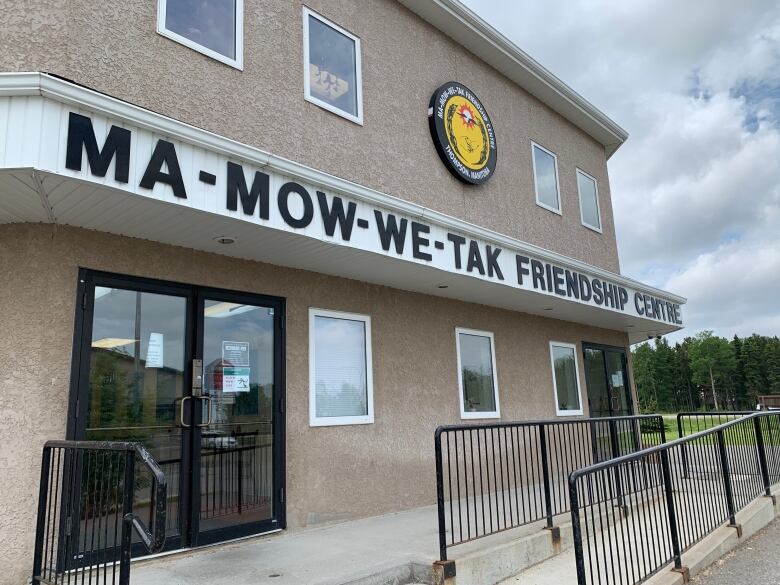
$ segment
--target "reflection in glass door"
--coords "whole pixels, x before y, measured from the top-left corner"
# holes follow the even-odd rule
[[[74,372],[68,436],[74,439],[141,442],[158,462],[168,479],[166,549],[204,544],[284,527],[283,483],[284,433],[282,412],[283,364],[283,300],[85,271],[80,273],[80,303],[76,332],[82,341],[74,346]],[[153,484],[144,466],[137,466],[135,509],[151,525]],[[90,475],[82,481],[111,482],[118,477],[117,470],[103,469],[91,462]],[[92,515],[103,508],[89,508]]]
[[[185,376],[188,297],[97,285],[92,290],[92,312],[91,337],[88,349],[88,391],[86,395],[86,424],[83,437],[91,441],[111,440],[141,442],[158,462],[168,478],[167,536],[171,540],[182,534],[180,517],[183,434],[177,419],[176,405],[185,394]],[[138,466],[134,509],[150,524],[152,511],[152,483],[145,466]],[[93,481],[104,481],[96,477]]]
[[[199,339],[203,368],[203,382],[200,399],[199,482],[199,543],[213,540],[209,533],[218,534],[228,531],[235,535],[247,531],[236,529],[241,526],[272,524],[274,516],[274,424],[276,307],[244,302],[233,295],[216,298],[205,297],[201,301],[202,335]]]
[[[633,414],[633,403],[628,382],[626,354],[624,349],[583,343],[583,349],[590,418],[626,416]],[[600,461],[611,458],[614,448],[610,431],[615,432],[617,426],[607,423],[599,423],[592,427],[594,454],[594,460]],[[622,451],[624,445],[637,443],[633,433],[629,433],[627,438],[622,436],[617,437],[618,451]],[[624,430],[626,425],[621,425],[620,429]]]
[[[583,344],[586,377],[590,415],[592,418],[614,416],[627,416],[633,414],[633,403],[628,382],[626,354],[625,349]]]

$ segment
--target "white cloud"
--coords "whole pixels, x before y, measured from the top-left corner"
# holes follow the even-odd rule
[[[610,174],[622,270],[626,274],[688,297],[686,335],[706,327],[726,336],[756,332],[773,336],[780,333],[780,141],[780,4],[775,0],[698,0],[682,3],[677,0],[575,0],[519,3],[511,0],[465,0],[474,10],[627,129],[632,136],[610,161]]]

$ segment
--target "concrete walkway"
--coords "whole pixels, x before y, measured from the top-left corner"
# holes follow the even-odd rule
[[[691,580],[691,585],[742,585],[746,582],[746,578],[751,585],[777,585],[780,581],[780,522],[777,518],[769,525],[697,576]]]
[[[438,528],[435,505],[399,513],[363,519],[324,527],[283,532],[210,547],[179,552],[171,555],[132,562],[131,585],[347,585],[383,585],[387,583],[430,583],[432,579],[432,564],[438,557]],[[502,546],[517,539],[539,535],[550,540],[542,524],[536,523],[450,549],[450,557],[458,559],[482,550]]]
[[[199,584],[220,585],[340,585],[374,574],[394,576],[401,582],[411,582],[415,570],[426,568],[429,573],[437,554],[438,537],[435,507],[426,507],[405,512],[370,518],[325,527],[279,533],[216,546],[186,551],[165,557],[134,562],[131,568],[131,585],[195,585]]]

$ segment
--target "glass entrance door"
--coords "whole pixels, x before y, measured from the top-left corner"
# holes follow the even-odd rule
[[[74,349],[74,374],[68,436],[75,439],[141,442],[157,461],[168,479],[167,526],[167,549],[199,545],[284,527],[284,507],[281,501],[283,482],[283,448],[282,389],[283,361],[282,300],[84,271],[80,276],[80,313],[77,319],[77,340]],[[153,505],[151,478],[145,477],[143,466],[137,466],[135,511],[150,518]]]
[[[628,382],[626,354],[624,349],[587,344],[583,344],[585,370],[590,414],[591,418],[618,416],[627,416],[633,414],[633,402]]]
[[[274,471],[276,462],[274,429],[276,384],[277,307],[267,303],[259,304],[239,295],[230,294],[212,295],[199,298],[201,330],[198,353],[202,360],[203,386],[197,390],[200,402],[197,447],[199,478],[196,487],[200,504],[197,515],[198,527],[198,544],[277,528],[273,496],[275,492]]]
[[[590,417],[595,418],[626,416],[633,414],[633,403],[628,382],[626,353],[624,349],[583,343],[583,348]],[[636,445],[638,440],[637,429],[633,429],[631,424],[617,424],[613,421],[594,424],[592,428],[592,436],[594,456],[594,461],[602,461],[614,457],[613,451],[623,452],[627,446]]]

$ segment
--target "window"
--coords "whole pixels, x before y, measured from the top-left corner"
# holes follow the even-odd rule
[[[310,426],[322,426],[373,423],[373,402],[370,316],[314,309],[310,309]]]
[[[582,224],[587,227],[601,233],[602,229],[601,227],[597,185],[595,178],[582,171],[578,168],[576,172]]]
[[[308,9],[304,8],[304,82],[306,99],[330,111],[362,125],[362,99],[360,39]]]
[[[243,0],[158,0],[158,15],[157,32],[203,54],[239,69],[243,69]]]
[[[556,412],[558,416],[574,416],[583,414],[580,396],[578,367],[576,355],[576,345],[558,342],[551,342],[550,346],[554,388],[556,404]]]
[[[559,193],[559,188],[557,164],[557,157],[550,151],[532,142],[533,164],[536,198],[537,204],[547,209],[556,213],[561,214],[561,209]]]
[[[489,418],[500,418],[500,413],[494,351],[494,339],[492,333],[456,328],[457,358],[459,381],[461,418],[466,419]]]

